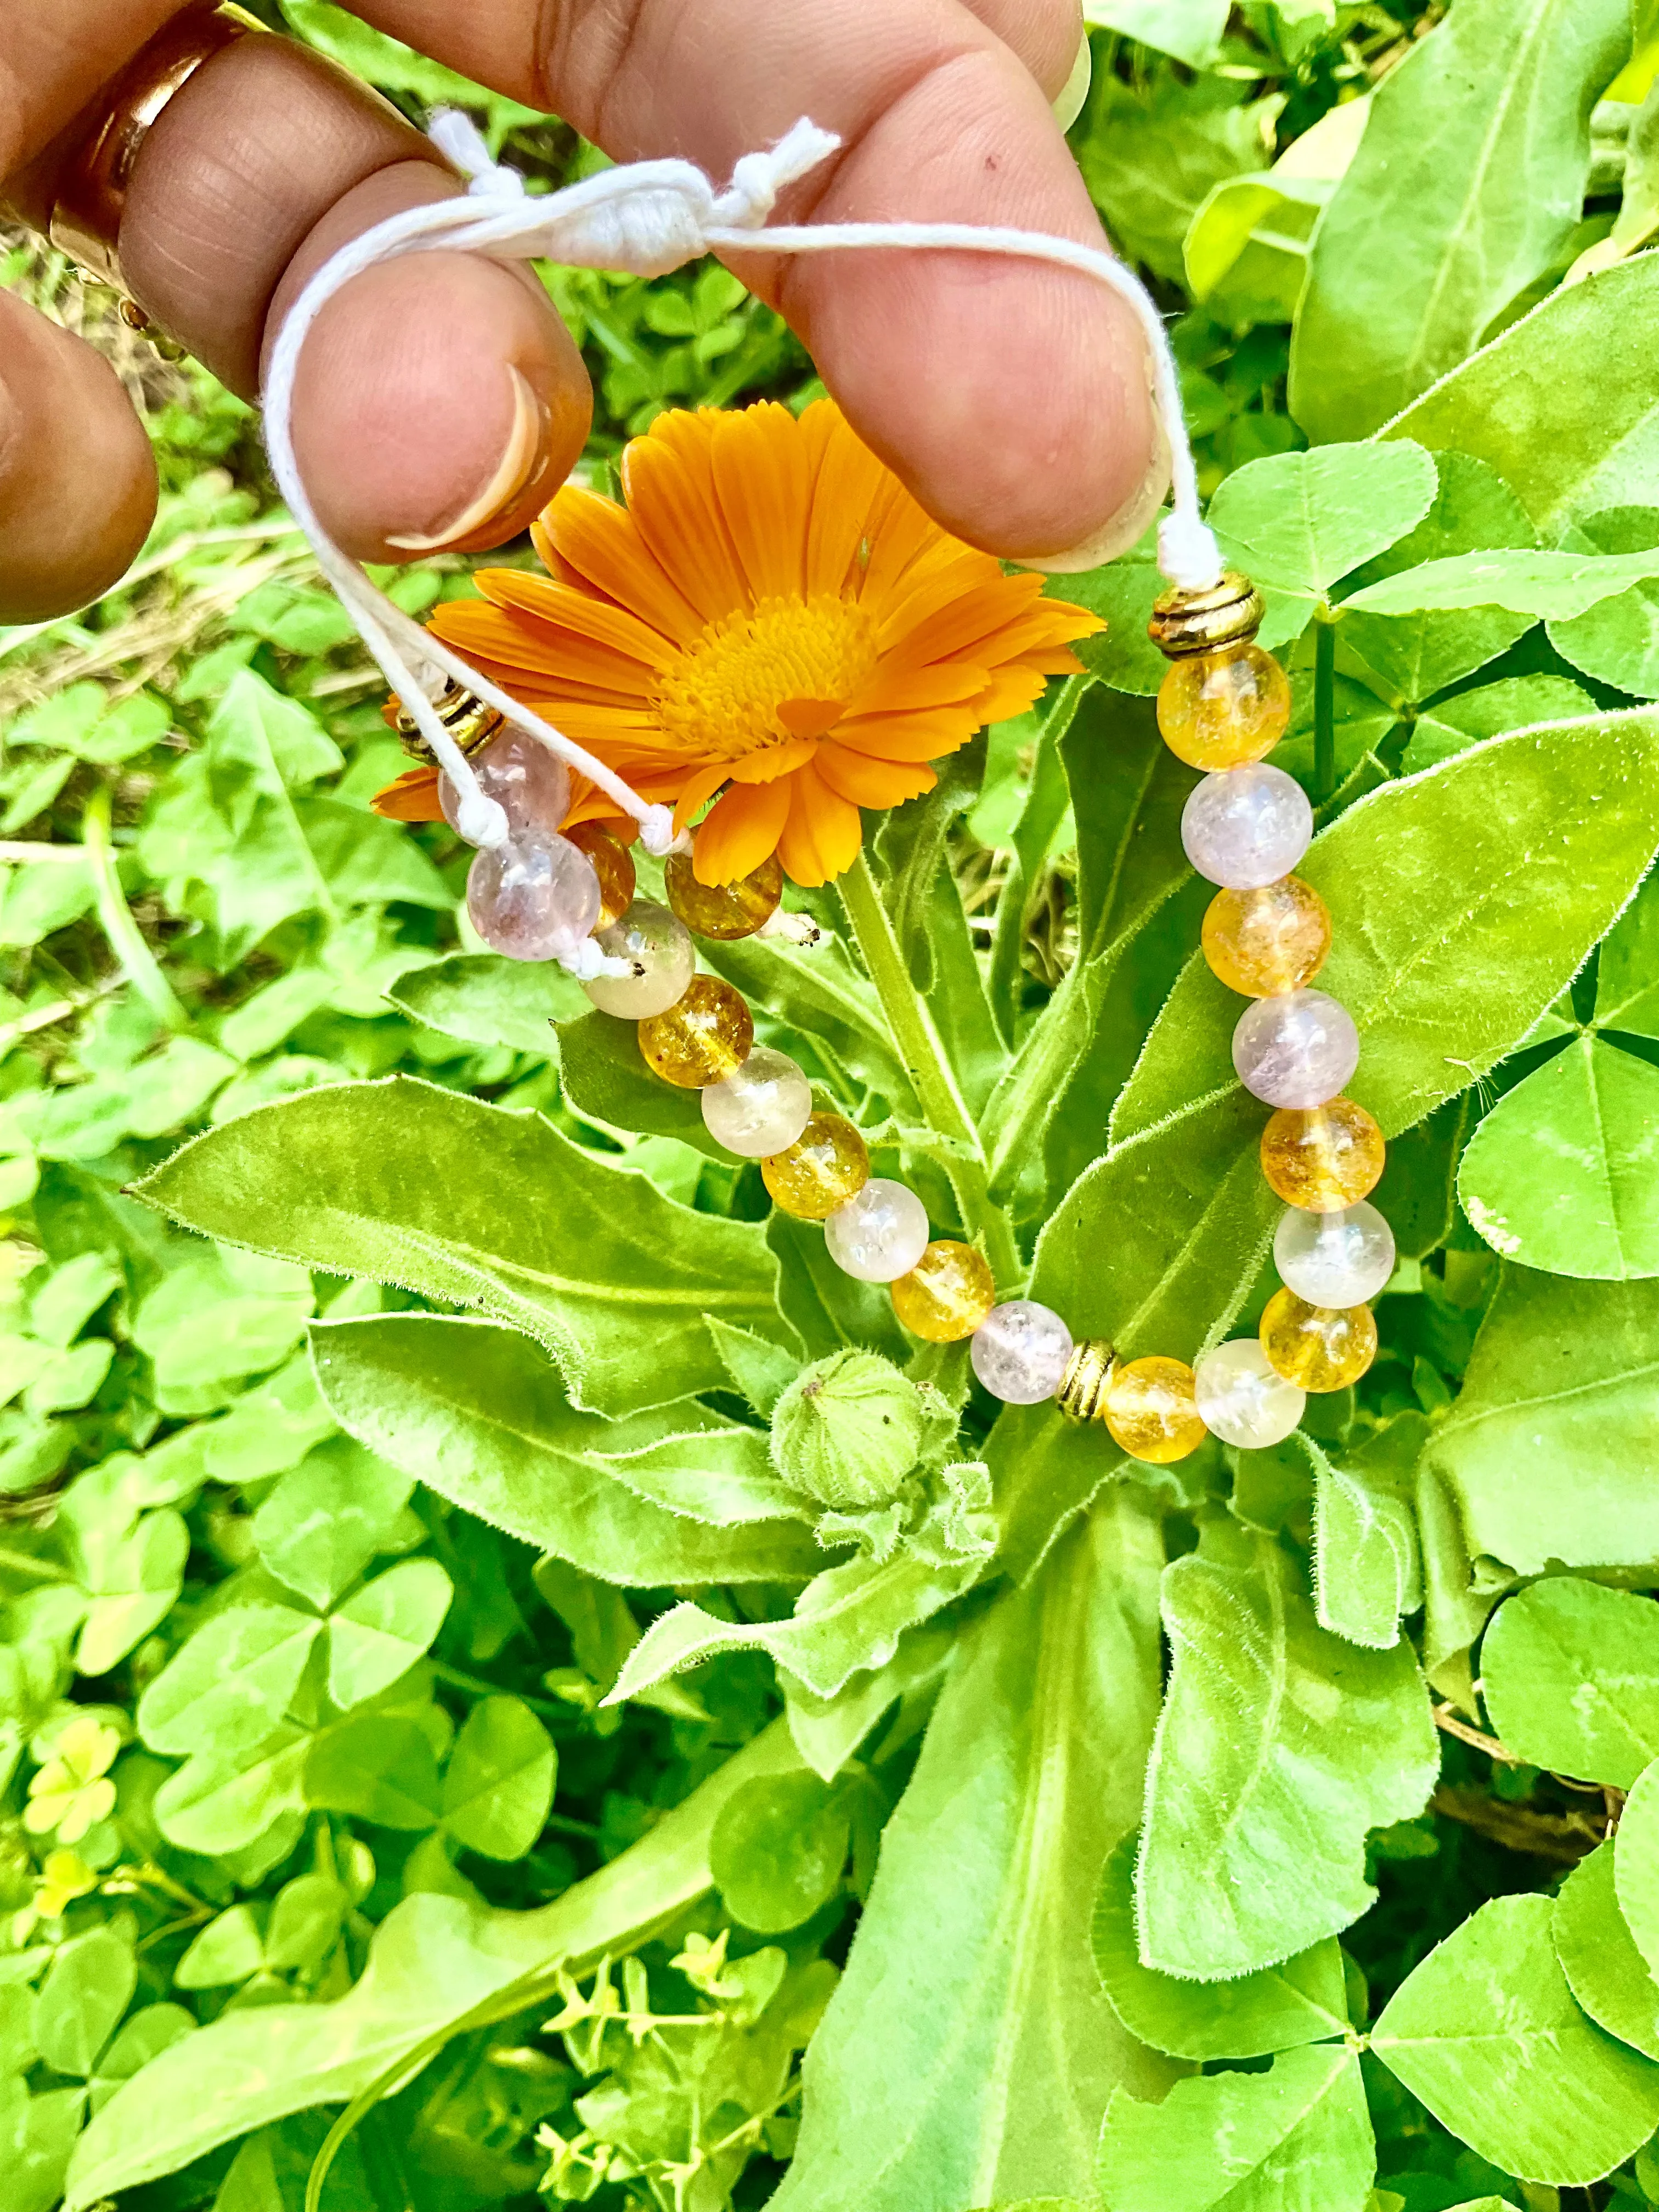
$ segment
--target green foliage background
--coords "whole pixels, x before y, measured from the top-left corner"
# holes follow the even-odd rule
[[[995,1410],[953,1352],[909,1362],[915,1456],[880,1508],[823,1510],[768,1425],[801,1363],[858,1346],[906,1359],[884,1301],[835,1273],[565,977],[483,954],[458,912],[466,851],[367,811],[400,761],[356,640],[270,494],[251,414],[188,363],[165,367],[54,258],[17,244],[3,277],[112,350],[155,436],[166,495],[152,544],[122,587],[74,621],[0,633],[0,2147],[9,2212],[116,2203],[125,2212],[472,2212],[547,2199],[624,2208],[1183,2212],[1659,2203],[1659,458],[1656,26],[1620,0],[1457,0],[1449,11],[1295,0],[1091,0],[1096,82],[1073,142],[1109,227],[1170,308],[1214,526],[1262,586],[1297,700],[1281,760],[1315,792],[1322,830],[1304,867],[1337,919],[1329,977],[1364,1039],[1358,1091],[1393,1140],[1382,1203],[1401,1242],[1375,1370],[1280,1449],[1135,1470],[1047,1408]],[[826,945],[704,948],[944,1227],[976,1231],[1081,1334],[1184,1356],[1252,1324],[1273,1283],[1254,1108],[1231,1079],[1232,1002],[1192,955],[1204,899],[1175,834],[1189,778],[1156,738],[1150,544],[1074,588],[1110,618],[1090,666],[882,829],[873,877],[814,900]],[[811,394],[811,366],[776,319],[713,267],[652,283],[549,271],[596,378],[593,477],[661,405]],[[283,20],[409,108],[460,98],[532,178],[556,182],[599,159],[568,132],[378,39],[324,0],[284,0]],[[391,580],[412,612],[470,589],[463,562],[434,560]]]

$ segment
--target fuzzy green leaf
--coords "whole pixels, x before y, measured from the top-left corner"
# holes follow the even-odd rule
[[[1162,1607],[1173,1667],[1147,1778],[1146,1822],[1136,1881],[1141,1957],[1146,1966],[1184,1978],[1212,1981],[1256,1972],[1335,1934],[1360,1916],[1376,1894],[1364,1876],[1367,1831],[1420,1813],[1438,1771],[1439,1751],[1421,1678],[1408,1644],[1387,1652],[1362,1650],[1322,1629],[1283,1556],[1267,1539],[1226,1538],[1224,1556],[1190,1554],[1165,1573]]]
[[[1631,50],[1628,0],[1462,0],[1456,14],[1414,46],[1376,88],[1361,146],[1326,211],[1314,244],[1291,358],[1291,412],[1316,442],[1364,434],[1468,356],[1491,319],[1552,263],[1581,216],[1590,154],[1589,111]]]
[[[1598,967],[1595,1021],[1600,1027],[1659,1037],[1659,873],[1650,875],[1601,945]]]
[[[1560,1275],[1618,1281],[1659,1275],[1659,1069],[1586,1033],[1509,1091],[1476,1130],[1459,1167],[1458,1194],[1470,1224],[1492,1249],[1525,1266]]]
[[[1542,1895],[1501,1898],[1481,1907],[1420,1963],[1391,1999],[1371,2033],[1372,2051],[1445,2126],[1490,2161],[1524,2180],[1583,2186],[1600,2179],[1639,2148],[1659,2123],[1659,2067],[1604,2033],[1579,2009],[1551,1943],[1552,1900]]]
[[[262,1109],[194,1140],[138,1186],[148,1202],[186,1224],[340,1273],[368,1275],[477,1309],[537,1339],[559,1363],[575,1402],[618,1414],[722,1385],[726,1374],[703,1322],[710,1312],[775,1339],[782,1333],[771,1292],[776,1272],[760,1227],[694,1213],[662,1196],[641,1176],[621,1174],[537,1117],[513,1115],[404,1078],[383,1084],[340,1085]]]
[[[386,994],[391,1002],[434,1030],[483,1048],[504,1045],[544,1060],[554,1056],[554,1024],[574,1019],[590,1010],[580,985],[554,962],[528,963],[495,956],[459,954],[405,972]]]
[[[1659,2061],[1659,1990],[1633,1938],[1618,1900],[1615,1879],[1615,1845],[1609,1840],[1578,1863],[1556,1896],[1552,1923],[1552,1936],[1565,1975],[1579,2004],[1601,2027],[1650,2057]]]
[[[1659,550],[1617,554],[1522,549],[1504,551],[1466,553],[1429,561],[1358,591],[1343,604],[1358,612],[1381,617],[1499,607],[1519,616],[1566,622],[1659,574]]]
[[[1297,2199],[1324,2212],[1364,2212],[1375,2171],[1375,2148],[1357,2052],[1343,2044],[1280,2052],[1267,2072],[1225,2072],[1177,2083],[1158,2106],[1139,2102],[1121,2088],[1113,2094],[1100,2143],[1098,2178],[1105,2212],[1275,2212]]]
[[[745,1521],[725,1528],[648,1501],[625,1480],[629,1457],[677,1437],[686,1483],[698,1482],[697,1451],[712,1450],[711,1486],[727,1479],[732,1424],[687,1407],[665,1407],[618,1424],[574,1410],[552,1366],[523,1338],[485,1322],[389,1316],[347,1322],[319,1332],[316,1360],[322,1389],[342,1425],[372,1451],[471,1513],[607,1581],[640,1587],[711,1582],[806,1578],[823,1558],[798,1521]]]
[[[1121,1491],[1058,1548],[1030,1589],[1005,1595],[967,1635],[949,1675],[910,1786],[885,1831],[875,1881],[839,1989],[805,2057],[805,2112],[797,2154],[773,2204],[781,2212],[917,2212],[918,2206],[987,2205],[1057,2192],[1090,2201],[1101,2114],[1115,2085],[1156,2096],[1169,2071],[1122,2034],[1096,1983],[1087,1946],[1092,1871],[1133,1821],[1158,1685],[1155,1582],[1163,1552],[1155,1518]]]
[[[1527,1763],[1579,1779],[1628,1790],[1659,1751],[1659,1607],[1648,1598],[1573,1577],[1541,1581],[1512,1596],[1500,1607],[1486,1633],[1481,1650],[1482,1686],[1492,1723],[1504,1743]]]
[[[1615,1887],[1618,1903],[1637,1948],[1651,1972],[1659,1963],[1659,1760],[1646,1766],[1632,1787],[1622,1811],[1613,1844]]]
[[[1659,1283],[1591,1284],[1507,1267],[1482,1325],[1458,1400],[1435,1431],[1425,1459],[1446,1482],[1456,1503],[1469,1555],[1489,1554],[1518,1575],[1540,1574],[1559,1565],[1591,1567],[1659,1559],[1659,1496],[1647,1473],[1656,1381],[1659,1379]]]
[[[1131,1834],[1116,1844],[1108,1858],[1091,1923],[1091,1942],[1097,1971],[1114,2010],[1128,2032],[1154,2048],[1188,2060],[1255,2057],[1344,2034],[1348,2021],[1341,1955],[1335,1941],[1327,1940],[1279,1965],[1234,1980],[1199,1984],[1155,1972],[1141,1962],[1134,1917],[1134,1870],[1139,1838]]]

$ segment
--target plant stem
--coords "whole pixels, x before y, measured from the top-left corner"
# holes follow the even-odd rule
[[[97,889],[97,915],[113,953],[137,994],[163,1026],[179,1035],[188,1031],[191,1022],[138,928],[121,890],[111,838],[111,793],[108,785],[100,787],[87,802],[82,818],[82,841]]]
[[[1335,793],[1336,783],[1334,717],[1335,629],[1333,620],[1316,616],[1315,643],[1314,713],[1316,805],[1323,805]]]
[[[1015,1296],[1024,1274],[1008,1218],[990,1199],[987,1169],[977,1128],[960,1091],[929,1009],[915,986],[863,851],[838,882],[839,890],[896,1048],[915,1089],[927,1126],[966,1152],[945,1163],[967,1234],[982,1239],[1001,1297]]]

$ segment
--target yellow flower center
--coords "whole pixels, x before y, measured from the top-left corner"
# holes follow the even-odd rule
[[[707,628],[661,682],[652,704],[662,728],[675,749],[714,760],[735,760],[794,735],[789,722],[829,726],[835,718],[826,708],[846,702],[874,670],[878,658],[874,621],[857,603],[826,595],[806,599],[764,599],[752,614],[733,613]],[[781,707],[811,707],[822,702],[826,712],[779,718]]]

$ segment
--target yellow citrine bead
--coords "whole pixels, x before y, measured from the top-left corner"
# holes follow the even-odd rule
[[[972,1336],[995,1305],[994,1279],[987,1261],[975,1248],[955,1240],[937,1240],[927,1244],[914,1270],[890,1285],[893,1308],[900,1322],[914,1334],[935,1343],[956,1342]]]
[[[600,884],[601,906],[594,930],[608,927],[624,917],[634,902],[637,877],[633,859],[627,848],[600,825],[586,823],[569,827],[561,833],[588,857]]]
[[[760,1162],[763,1181],[776,1206],[795,1218],[822,1221],[858,1194],[869,1178],[868,1152],[859,1130],[842,1116],[830,1113],[812,1114],[796,1143]]]
[[[1269,1187],[1285,1203],[1316,1212],[1334,1212],[1360,1201],[1376,1187],[1386,1163],[1386,1146],[1379,1126],[1367,1111],[1346,1097],[1339,1097],[1317,1108],[1277,1109],[1264,1127],[1261,1141],[1261,1163]]]
[[[1158,695],[1157,711],[1160,731],[1170,749],[1184,763],[1206,772],[1230,769],[1258,761],[1278,742],[1289,723],[1291,693],[1287,675],[1274,658],[1253,642],[1242,642],[1175,660],[1166,673]]]
[[[1377,1350],[1377,1331],[1370,1306],[1334,1309],[1313,1306],[1283,1287],[1267,1302],[1260,1327],[1260,1341],[1268,1362],[1280,1376],[1313,1395],[1337,1391],[1358,1380],[1372,1364]]]
[[[1102,1415],[1111,1436],[1127,1454],[1145,1462],[1164,1466],[1184,1459],[1197,1449],[1208,1433],[1197,1408],[1194,1370],[1185,1363],[1168,1357],[1152,1356],[1115,1366],[1108,1386]]]
[[[1205,914],[1200,934],[1205,957],[1212,973],[1232,991],[1254,997],[1275,996],[1303,988],[1320,973],[1333,940],[1329,912],[1318,892],[1292,874],[1261,888],[1221,890]]]
[[[664,1080],[680,1088],[701,1088],[727,1078],[745,1060],[753,1042],[753,1018],[739,992],[720,978],[695,975],[683,997],[665,1012],[641,1020],[636,1027],[640,1050],[653,1071]]]
[[[692,933],[716,940],[734,941],[751,935],[769,920],[781,902],[783,872],[775,854],[768,857],[753,872],[726,884],[709,886],[697,880],[691,855],[674,854],[665,863],[665,887],[670,908]]]

